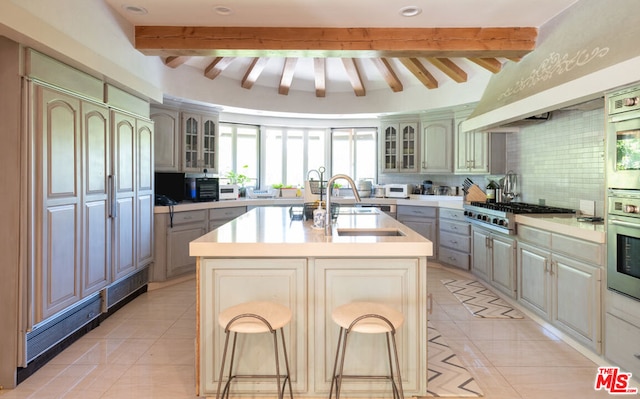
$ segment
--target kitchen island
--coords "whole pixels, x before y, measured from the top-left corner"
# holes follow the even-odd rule
[[[197,257],[197,311],[196,380],[198,395],[213,397],[216,393],[224,334],[217,322],[218,312],[238,303],[254,300],[271,300],[287,306],[293,311],[293,320],[285,330],[295,397],[319,398],[328,396],[339,328],[331,320],[331,309],[351,301],[380,301],[404,313],[405,322],[398,332],[397,337],[405,397],[426,395],[427,371],[427,257],[434,251],[431,242],[394,219],[374,209],[344,208],[332,227],[332,236],[325,236],[324,230],[313,229],[311,221],[291,220],[288,208],[260,207],[247,213],[190,243],[190,254]],[[353,373],[386,373],[386,348],[383,336],[359,334],[350,339],[350,351],[355,355],[344,365]],[[272,348],[268,336],[239,336],[240,361],[236,363],[239,371],[251,369],[254,374],[271,373],[273,368]],[[362,381],[343,383],[343,397],[367,397],[384,396],[391,391],[386,381]],[[232,389],[241,396],[257,390],[261,396],[273,396],[276,390],[273,381],[252,382],[241,380]]]

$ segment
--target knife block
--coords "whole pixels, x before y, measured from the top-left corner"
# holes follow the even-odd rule
[[[486,202],[486,193],[480,189],[480,187],[475,184],[471,186],[470,186],[464,199],[467,203],[476,201],[481,202]]]

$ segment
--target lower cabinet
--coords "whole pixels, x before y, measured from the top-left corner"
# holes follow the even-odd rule
[[[532,239],[533,243],[520,242],[518,248],[518,301],[554,325],[597,352],[601,353],[601,266],[579,259],[590,253],[597,254],[601,245],[525,226],[519,229],[524,238]],[[597,255],[590,259],[598,260]]]
[[[210,209],[209,212],[208,231],[212,231],[226,223],[247,212],[247,207],[244,206],[240,207],[234,207],[222,208]]]
[[[166,213],[155,214],[155,259],[150,280],[156,282],[165,280],[189,273],[194,273],[196,269],[196,258],[189,255],[189,243],[194,240],[243,214],[248,210],[245,206],[237,207],[217,208],[177,212],[172,214]]]
[[[437,258],[437,254],[438,222],[437,218],[438,208],[434,207],[414,206],[409,206],[399,205],[397,208],[397,220],[431,241],[433,244],[433,254],[431,258]]]
[[[516,294],[516,242],[515,238],[493,232],[474,226],[472,230],[472,272],[509,296],[515,298]]]
[[[604,353],[606,358],[618,365],[626,372],[630,372],[635,376],[640,376],[640,307],[638,301],[616,293],[611,291],[606,291],[606,298],[607,307],[605,315],[605,331]]]
[[[438,223],[439,227],[438,246],[438,261],[469,271],[470,263],[470,252],[471,248],[470,227],[469,222],[464,220],[464,211],[457,209],[440,208]]]

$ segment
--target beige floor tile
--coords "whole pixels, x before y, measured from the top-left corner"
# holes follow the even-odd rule
[[[484,396],[483,399],[521,399],[522,397],[521,393],[516,390],[510,383],[496,368],[490,367],[466,367],[470,373],[478,383],[483,392]]]
[[[171,338],[173,339],[159,339],[139,358],[136,364],[171,365],[184,365],[194,367],[195,363],[195,338],[183,339]]]
[[[127,398],[144,399],[185,399],[196,398],[195,377],[193,366],[181,365],[162,365],[140,364],[130,368],[125,375],[118,380],[102,397],[102,399],[123,399]]]
[[[553,366],[539,367],[518,367],[498,368],[499,371],[521,395],[525,399],[536,399],[540,398],[551,399],[557,399],[578,398],[582,399],[601,398],[612,398],[606,391],[596,391],[594,388],[597,366],[591,367],[557,367]]]
[[[496,340],[500,341],[505,340],[517,341],[524,340],[550,340],[559,341],[560,339],[534,321],[523,319],[512,320],[508,319],[494,319],[480,320],[479,319],[468,321],[456,321],[456,325],[462,330],[466,332],[468,338],[474,341],[479,341]]]
[[[473,342],[489,361],[496,367],[508,367],[537,366],[541,367],[551,365],[558,367],[596,367],[595,364],[565,343],[560,341],[483,341],[479,340]]]

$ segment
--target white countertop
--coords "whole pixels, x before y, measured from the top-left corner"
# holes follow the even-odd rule
[[[333,235],[325,237],[324,230],[312,229],[312,221],[290,220],[288,207],[261,207],[252,210],[215,230],[191,242],[190,247],[190,256],[213,257],[331,257],[424,257],[433,255],[433,243],[424,237],[382,212],[374,214],[340,214],[333,226]],[[367,228],[398,229],[404,236],[339,236],[336,228]]]
[[[243,198],[235,200],[225,200],[213,202],[183,202],[173,207],[175,212],[243,206],[280,206],[301,205],[304,203],[303,198],[299,197],[293,198],[254,199],[248,198]],[[401,205],[443,207],[459,209],[462,209],[463,197],[457,196],[414,195],[413,195],[406,199],[386,198],[362,198],[361,203],[365,204],[388,205]],[[332,197],[332,201],[341,205],[348,204],[355,204],[354,197]],[[168,206],[156,206],[153,213],[170,213],[170,207]]]
[[[524,215],[518,214],[515,219],[516,223],[542,229],[561,234],[573,237],[598,243],[606,243],[606,238],[605,226],[603,222],[596,223],[578,221],[575,215],[552,214],[534,215]]]

